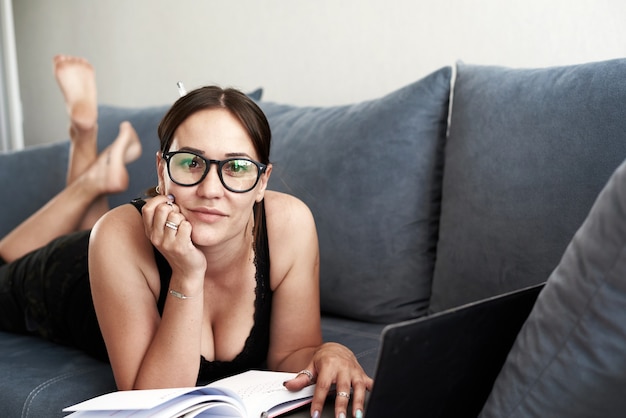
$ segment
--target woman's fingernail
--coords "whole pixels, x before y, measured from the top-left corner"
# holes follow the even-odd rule
[[[317,410],[313,412],[312,417],[313,418],[319,418],[320,416],[320,412]]]
[[[346,414],[343,412],[342,412],[339,414],[339,418],[346,418]]]
[[[355,414],[355,418],[363,418],[363,414],[362,410],[358,409]]]
[[[168,194],[167,197],[170,201],[174,201],[174,195],[170,194]]]

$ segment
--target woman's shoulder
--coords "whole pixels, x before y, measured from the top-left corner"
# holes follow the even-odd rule
[[[130,203],[128,204],[124,204],[111,209],[100,218],[96,224],[95,228],[107,228],[105,229],[116,227],[131,227],[134,225],[142,225],[140,209]]]
[[[90,241],[90,255],[94,260],[94,265],[106,264],[110,270],[110,260],[116,260],[116,268],[121,268],[130,271],[134,266],[144,273],[152,270],[154,262],[154,256],[151,242],[146,236],[141,214],[132,204],[125,204],[110,210],[99,219],[92,230]]]
[[[314,249],[317,242],[317,235],[314,218],[312,212],[304,202],[293,196],[279,192],[269,191],[265,194],[265,204],[266,220],[270,250],[279,248],[281,254],[297,253],[307,248]]]
[[[141,245],[143,247],[143,243],[146,239],[141,213],[136,207],[131,204],[124,204],[110,210],[101,217],[96,223],[92,231],[92,241],[104,241],[107,245],[124,247]]]
[[[304,202],[294,196],[277,192],[265,192],[265,203],[266,221],[271,263],[271,289],[276,290],[287,277],[295,277],[291,280],[308,280],[312,277],[309,273],[315,270],[312,266],[316,264],[319,257],[318,241],[314,218],[309,208]],[[302,274],[303,271],[308,273]]]
[[[269,211],[275,211],[279,212],[283,211],[287,212],[292,211],[300,212],[299,211],[311,213],[308,207],[301,199],[286,193],[269,190],[266,190],[264,199],[266,210]]]
[[[274,220],[278,220],[278,225],[289,226],[303,226],[302,223],[313,223],[313,216],[308,206],[303,201],[296,197],[285,193],[266,190],[264,199],[265,205],[266,217],[269,225]]]

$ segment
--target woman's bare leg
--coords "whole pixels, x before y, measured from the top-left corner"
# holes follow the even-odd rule
[[[105,177],[101,179],[108,186],[93,200],[91,205],[86,210],[77,229],[90,229],[94,226],[98,219],[110,209],[108,203],[107,194],[116,193],[126,190],[128,186],[128,173],[126,169],[126,164],[134,161],[140,157],[142,150],[141,143],[132,125],[128,122],[122,122],[120,125],[120,133],[114,142],[102,152],[98,159],[104,158],[107,164],[105,172]]]
[[[65,55],[56,55],[53,59],[53,70],[56,81],[63,95],[69,119],[69,125],[70,145],[66,184],[70,185],[77,179],[93,164],[97,157],[97,116],[97,91],[94,68],[85,58]],[[87,229],[91,222],[109,209],[108,202],[106,196],[98,196],[81,215],[78,229]]]
[[[58,55],[53,58],[54,74],[64,98],[70,122],[70,148],[66,182],[68,186],[78,179],[97,159],[97,120],[98,114],[95,72],[91,64],[85,58],[65,55]],[[110,209],[105,193],[94,198],[91,204],[82,213],[77,229],[90,229],[100,217]],[[141,146],[139,141],[129,141],[126,147],[124,161],[128,163],[138,158],[141,152]],[[131,136],[126,135],[122,140]],[[134,134],[132,138],[137,138]]]
[[[91,64],[83,58],[64,55],[56,55],[53,60],[53,67],[55,78],[63,95],[70,122],[69,131],[71,141],[70,146],[69,163],[67,173],[67,184],[69,185],[91,166],[97,157],[97,94],[95,72]]]
[[[141,150],[141,145],[135,131],[129,122],[123,122],[120,126],[120,134],[114,142],[98,156],[92,165],[49,202],[0,241],[0,257],[8,263],[44,245],[58,237],[80,229],[87,221],[86,216],[96,214],[90,211],[95,201],[110,193],[117,193],[125,190],[128,186],[128,174],[126,168],[126,164],[139,157]],[[98,218],[90,220],[92,226]]]

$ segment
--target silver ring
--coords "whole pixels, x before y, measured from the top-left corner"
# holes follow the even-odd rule
[[[340,397],[344,397],[349,400],[350,398],[350,394],[346,392],[340,391],[339,393],[338,391],[336,395]]]
[[[179,227],[179,225],[175,224],[176,223],[170,221],[166,221],[165,223],[165,227],[172,229],[172,230],[177,231]]]
[[[310,382],[313,382],[314,379],[313,374],[312,372],[306,369],[304,369],[297,373],[297,375],[303,374],[307,376],[308,377]]]

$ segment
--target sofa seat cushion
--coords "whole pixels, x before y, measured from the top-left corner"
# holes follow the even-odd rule
[[[534,70],[458,64],[452,104],[450,132],[446,147],[440,229],[431,305],[431,311],[435,312],[520,288],[544,282],[558,263],[567,245],[587,214],[598,194],[613,172],[626,157],[626,106],[626,59]]]
[[[626,345],[626,162],[616,172],[598,198],[589,215],[574,237],[558,266],[548,280],[510,352],[483,412],[482,417],[622,417],[626,408],[626,357],[623,352]]]
[[[445,67],[412,84],[378,99],[350,105],[330,107],[299,107],[267,102],[259,102],[270,122],[273,137],[271,159],[274,165],[269,188],[297,196],[311,208],[317,224],[320,250],[321,301],[323,312],[358,320],[385,323],[416,317],[425,313],[428,306],[436,244],[443,148],[446,134],[451,68]]]
[[[45,341],[41,338],[0,332],[0,370],[2,370],[1,380],[0,402],[3,417],[62,417],[67,415],[61,409],[94,396],[115,390],[116,388],[110,365],[94,359],[77,350]]]

